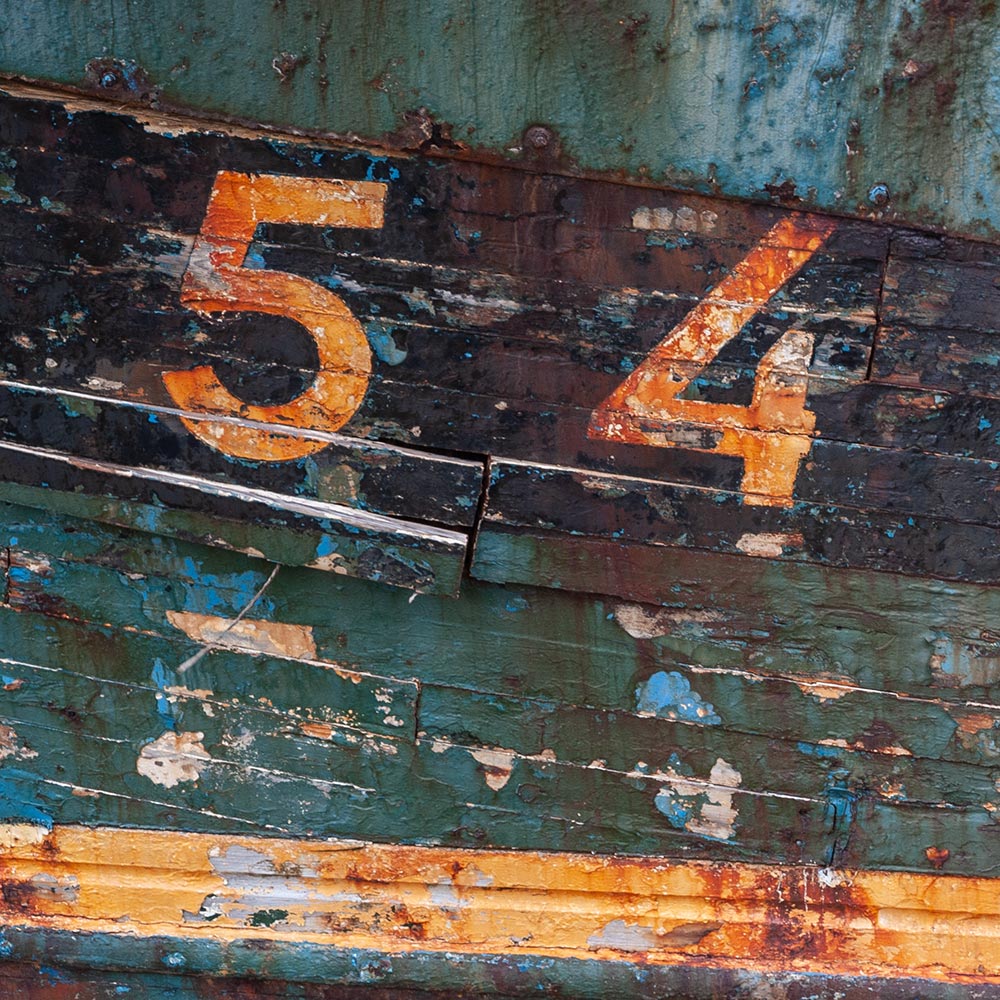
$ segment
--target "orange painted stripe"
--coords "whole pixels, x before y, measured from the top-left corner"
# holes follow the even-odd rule
[[[35,827],[0,827],[0,873],[4,924],[129,935],[309,942],[395,953],[419,950],[695,964],[711,967],[853,975],[908,976],[1000,984],[1000,897],[997,880],[894,873],[505,851],[483,851],[98,828],[59,827],[49,834]]]

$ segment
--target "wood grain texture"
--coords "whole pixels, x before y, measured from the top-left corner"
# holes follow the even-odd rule
[[[139,932],[132,969],[150,976],[161,953],[184,955],[188,972],[249,973],[245,949],[268,946],[282,963],[303,950],[303,982],[332,967],[331,932],[347,955],[407,957],[400,989],[449,983],[440,956],[458,949],[468,961],[523,947],[531,969],[550,959],[581,995],[629,994],[637,969],[659,969],[642,990],[684,992],[683,962],[741,989],[743,964],[831,978],[843,973],[991,989],[996,915],[990,907],[1000,825],[1000,567],[997,558],[1000,395],[992,383],[996,249],[966,240],[499,164],[392,154],[175,123],[31,97],[1,96],[0,111],[0,789],[4,906],[25,901],[2,957],[33,961],[41,947],[95,966],[89,947],[125,964],[117,920],[127,909]],[[496,858],[553,872],[545,884],[505,884],[466,907],[439,907],[433,896],[454,888],[408,869],[402,905],[386,868],[331,874],[336,857],[303,861],[314,910],[229,899],[206,912],[205,843],[275,854],[329,838],[365,840],[365,858]],[[193,899],[178,919],[164,870],[123,861],[115,871],[138,902],[87,910],[44,844],[82,855],[104,838],[125,859],[141,843],[199,844],[181,866]],[[721,446],[728,429],[795,453],[788,495],[752,472],[748,444]],[[695,880],[673,896],[644,880],[651,866]],[[612,410],[640,428],[627,442],[600,422]],[[350,379],[332,418],[319,385]],[[637,921],[698,903],[693,919]],[[93,930],[83,945],[66,937],[82,914]],[[506,965],[495,995],[525,984]],[[31,888],[42,874],[57,879],[48,896]]]
[[[404,842],[668,854],[672,856],[936,871],[946,850],[945,872],[976,874],[995,850],[997,704],[995,662],[973,622],[992,619],[993,588],[963,588],[880,575],[830,577],[830,571],[760,560],[772,576],[749,580],[696,558],[700,582],[681,568],[670,588],[682,605],[665,608],[538,589],[467,584],[461,600],[402,592],[306,569],[283,568],[256,609],[227,634],[223,629],[267,576],[267,563],[160,537],[136,545],[139,535],[82,521],[8,507],[7,583],[0,624],[6,643],[2,721],[11,742],[6,807],[26,822],[105,822],[235,833],[358,836]],[[213,648],[186,673],[178,668],[207,643]]]
[[[7,332],[0,397],[0,433],[7,440],[133,467],[340,503],[376,514],[465,532],[475,528],[487,455],[494,469],[481,542],[500,523],[545,533],[546,545],[575,546],[576,538],[674,546],[977,582],[993,582],[997,445],[982,339],[990,335],[991,255],[976,244],[858,223],[470,162],[442,162],[168,127],[106,112],[9,97],[4,102],[8,187],[2,201],[0,327]],[[310,225],[300,209],[249,226],[246,259],[213,264],[256,283],[278,280],[338,298],[363,329],[373,356],[367,388],[354,416],[335,435],[288,408],[326,368],[302,326],[271,310],[202,312],[183,301],[205,234],[199,236],[215,177],[285,175],[289,188],[332,182],[384,190],[384,213],[345,227],[342,220]],[[722,454],[715,412],[740,413],[748,404],[760,363],[792,329],[811,338],[802,402],[813,426],[786,511],[772,510],[740,454]],[[735,300],[718,307],[742,328],[708,363],[649,352],[712,295],[768,242],[802,258],[757,309]],[[669,448],[606,440],[594,433],[594,412],[649,358],[687,381],[677,416],[657,424]],[[292,462],[254,461],[224,454],[210,443],[212,427],[259,442],[297,440],[316,454]],[[246,404],[242,413],[207,401],[197,412],[176,404],[165,383],[196,368]],[[91,510],[141,498],[108,481],[93,484]],[[804,431],[778,423],[761,438],[802,445]],[[934,361],[934,331],[945,330],[955,362]],[[206,540],[217,503],[199,496]],[[440,585],[454,591],[464,549]],[[906,344],[916,329],[921,333],[922,362]],[[338,567],[366,575],[352,556]],[[247,505],[240,515],[249,526],[259,514]],[[577,583],[584,590],[607,590],[608,583]]]
[[[668,977],[677,964],[720,970],[750,966],[760,975],[784,972],[804,976],[856,975],[924,979],[930,995],[949,996],[948,987],[995,988],[997,906],[990,880],[738,865],[674,864],[664,859],[594,858],[583,855],[388,847],[357,841],[301,841],[58,827],[36,844],[14,842],[3,851],[10,886],[19,888],[16,905],[5,904],[10,952],[28,952],[32,931],[58,936],[84,914],[114,955],[117,941],[132,940],[135,951],[129,967],[148,972],[147,945],[163,942],[174,971],[202,972],[213,948],[233,957],[226,963],[237,976],[244,969],[240,947],[325,950],[330,956],[381,953],[385,963],[375,982],[393,983],[396,959],[449,955],[459,949],[471,956],[515,955],[534,974],[579,960],[610,970],[623,960]],[[333,968],[285,966],[290,978],[343,980],[334,960]],[[656,977],[651,988],[640,979],[633,996],[663,996]],[[110,867],[118,886],[110,889],[102,875]],[[584,981],[577,996],[597,996]],[[93,863],[110,854],[112,864]]]

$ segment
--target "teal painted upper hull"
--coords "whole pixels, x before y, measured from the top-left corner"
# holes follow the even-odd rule
[[[480,4],[451,0],[338,3],[331,0],[285,0],[275,3],[96,0],[90,3],[42,0],[0,10],[0,73],[76,87],[122,100],[181,108],[279,127],[447,154],[465,151],[728,196],[760,199],[882,219],[896,219],[989,238],[999,231],[997,114],[1000,90],[996,56],[1000,12],[988,0],[870,0],[853,5],[826,1],[656,3],[632,8],[615,2],[512,2]]]

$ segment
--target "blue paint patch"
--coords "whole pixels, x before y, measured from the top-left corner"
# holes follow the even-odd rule
[[[36,775],[9,768],[0,772],[0,821],[27,823],[41,826],[50,831],[53,826],[53,820],[36,799],[38,780]]]
[[[381,324],[369,323],[365,330],[366,336],[372,349],[380,360],[389,365],[394,366],[404,362],[407,356],[407,351],[399,348],[392,335],[391,331],[385,329]]]
[[[251,269],[266,269],[267,265],[263,253],[258,249],[252,247],[248,249],[242,266]]]
[[[20,583],[26,583],[31,581],[36,577],[31,571],[23,567],[17,566],[11,566],[8,570],[8,574],[11,579]],[[42,580],[43,584],[46,581]]]
[[[830,747],[817,745],[804,742],[796,742],[796,749],[800,752],[823,759],[836,758],[840,756],[843,751],[839,748]]]
[[[681,673],[658,671],[636,688],[637,709],[641,712],[648,712],[658,717],[706,725],[720,725],[722,720],[711,703],[704,701],[698,693],[692,690],[689,682]]]
[[[43,965],[38,967],[40,974],[48,979],[50,983],[71,982],[70,977],[63,972],[52,967]]]
[[[506,601],[505,610],[510,613],[517,613],[529,609],[529,603],[524,597],[518,596],[512,596]]]
[[[654,805],[666,818],[675,829],[684,829],[691,815],[691,809],[684,801],[679,799],[671,789],[663,788],[655,795]]]
[[[154,660],[154,664],[151,674],[151,679],[158,689],[155,697],[156,701],[156,712],[161,722],[167,730],[176,730],[176,725],[173,712],[174,707],[170,702],[164,689],[175,680],[172,674],[159,658]]]
[[[180,952],[171,952],[164,956],[162,959],[163,964],[171,968],[179,968],[186,965],[186,959]]]
[[[332,555],[337,552],[337,546],[334,541],[330,536],[324,535],[321,538],[316,547],[316,556],[320,558]]]
[[[992,426],[992,422],[984,417],[980,417],[978,424],[978,431],[984,431],[990,429]]]
[[[373,158],[367,169],[365,179],[369,181],[394,181],[399,179],[400,175],[399,169],[391,164],[385,158]]]

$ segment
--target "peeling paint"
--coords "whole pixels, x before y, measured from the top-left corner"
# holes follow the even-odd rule
[[[588,937],[587,946],[592,949],[610,948],[622,951],[646,951],[656,948],[658,941],[657,935],[652,927],[638,924],[627,923],[624,919],[617,919],[608,923],[600,931]]]
[[[616,621],[631,637],[638,639],[652,639],[677,634],[688,634],[692,631],[702,630],[703,626],[725,621],[724,613],[714,609],[692,609],[674,610],[636,604],[620,604],[615,606],[613,614]]]
[[[316,659],[316,647],[311,627],[253,619],[244,619],[233,624],[230,619],[209,615],[168,610],[165,615],[170,623],[198,643],[262,654],[302,659]]]
[[[486,784],[494,791],[498,791],[506,786],[511,776],[516,752],[499,748],[472,750],[471,755],[482,767]]]
[[[207,761],[212,760],[202,742],[204,734],[200,732],[178,732],[168,729],[155,740],[142,747],[136,766],[137,772],[162,787],[171,788],[181,783],[197,781]]]
[[[805,539],[798,533],[764,533],[745,533],[736,541],[735,546],[738,550],[746,555],[769,558],[776,558],[782,556],[786,549],[802,548]]]
[[[25,745],[13,728],[0,723],[0,760],[12,758],[19,760],[26,760],[38,757],[38,753]]]
[[[689,681],[681,673],[658,671],[636,688],[636,704],[639,713],[668,719],[705,725],[720,725],[722,721],[711,703],[704,701],[698,693],[692,689]]]
[[[687,781],[671,769],[666,771],[671,783],[657,791],[654,802],[657,809],[666,816],[672,825],[704,837],[720,840],[730,840],[734,835],[738,811],[733,805],[733,789],[739,788],[742,775],[720,757],[713,766],[707,783]]]

